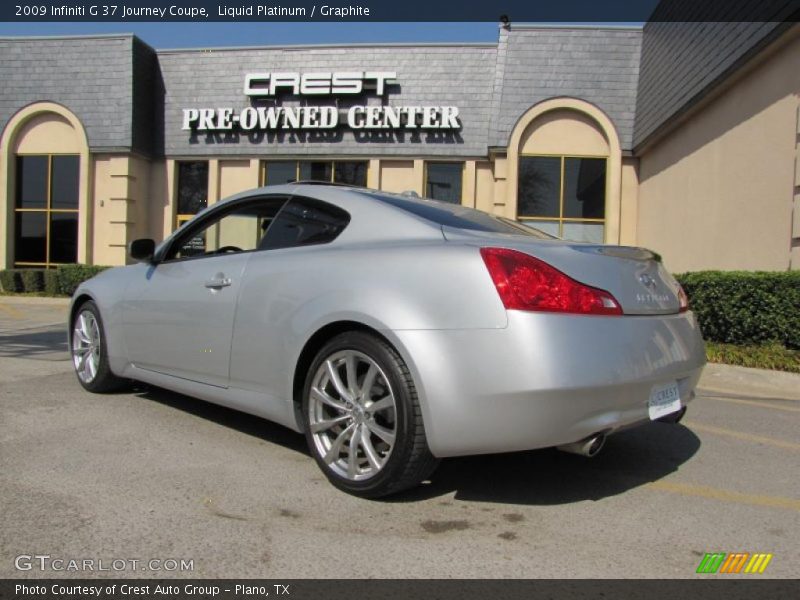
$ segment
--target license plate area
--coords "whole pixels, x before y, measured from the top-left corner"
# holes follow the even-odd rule
[[[679,386],[677,381],[671,381],[666,383],[654,385],[651,390],[648,402],[648,410],[650,419],[655,420],[670,414],[677,412],[681,409],[680,391]]]

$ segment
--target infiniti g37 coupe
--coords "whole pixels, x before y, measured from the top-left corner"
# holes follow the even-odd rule
[[[105,393],[135,379],[265,418],[304,433],[311,453],[329,480],[344,492],[378,498],[416,485],[430,475],[441,457],[555,447],[590,456],[599,450],[608,434],[653,420],[678,421],[692,397],[705,360],[703,340],[682,290],[650,251],[638,248],[566,242],[515,222],[461,206],[365,189],[307,183],[260,188],[209,206],[158,246],[151,240],[134,240],[129,251],[138,264],[108,270],[78,287],[70,311],[70,346],[77,377],[86,390]]]

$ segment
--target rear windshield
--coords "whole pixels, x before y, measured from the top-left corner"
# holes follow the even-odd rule
[[[534,228],[506,218],[494,216],[484,212],[455,204],[400,195],[369,193],[371,197],[443,226],[468,230],[504,234],[525,235],[542,239],[557,239],[551,235]]]

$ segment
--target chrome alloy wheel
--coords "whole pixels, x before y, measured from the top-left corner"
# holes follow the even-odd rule
[[[342,350],[331,355],[321,363],[312,380],[309,402],[309,426],[316,449],[323,462],[337,474],[351,481],[363,481],[376,475],[384,466],[390,457],[397,435],[397,419],[395,397],[386,375],[374,360],[365,354],[354,350]]]
[[[99,326],[93,313],[88,310],[82,310],[75,322],[72,339],[72,355],[74,367],[80,380],[85,383],[91,383],[97,375],[100,362],[100,356],[101,342]]]

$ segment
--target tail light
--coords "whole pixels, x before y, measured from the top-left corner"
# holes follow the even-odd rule
[[[622,311],[618,302],[609,292],[582,284],[576,281],[550,265],[527,254],[514,250],[502,248],[482,248],[480,252],[499,295],[506,309],[596,315],[621,315]]]
[[[678,285],[679,307],[679,312],[685,312],[689,310],[689,305],[688,298],[684,290],[680,284]]]

